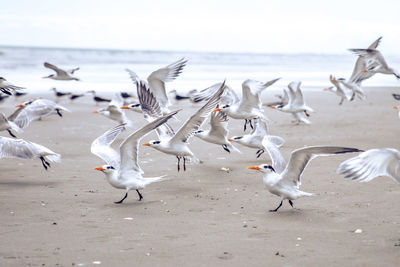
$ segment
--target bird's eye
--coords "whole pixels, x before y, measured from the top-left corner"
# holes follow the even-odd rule
[[[112,166],[108,166],[107,169],[116,169]]]
[[[160,141],[154,141],[153,144],[160,144]]]
[[[231,106],[230,105],[227,105],[223,106],[223,108],[227,108]]]

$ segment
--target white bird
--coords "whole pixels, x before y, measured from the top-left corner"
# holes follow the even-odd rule
[[[222,111],[217,112],[211,112],[210,117],[210,124],[211,128],[208,130],[199,130],[195,132],[195,136],[207,142],[219,145],[221,145],[224,150],[230,153],[230,149],[240,153],[240,151],[234,146],[231,143],[227,138],[228,134],[227,123],[228,119],[226,114]]]
[[[12,121],[22,129],[26,128],[33,120],[37,120],[50,115],[55,114],[59,115],[61,117],[63,116],[61,111],[65,111],[70,112],[68,109],[50,100],[46,99],[35,99],[37,100],[28,101],[23,103],[15,106],[20,108],[7,119]]]
[[[116,121],[120,124],[126,124],[127,127],[132,127],[132,121],[130,121],[127,117],[125,113],[121,108],[122,106],[123,108],[124,101],[121,95],[122,94],[118,92],[113,95],[113,96],[111,101],[107,107],[99,109],[92,112],[95,113],[100,114],[112,120]]]
[[[2,112],[0,112],[0,131],[2,131],[7,130],[10,135],[15,138],[17,138],[16,137],[11,130],[18,132],[16,133],[21,133],[22,131],[23,130],[19,127],[13,122],[8,120]]]
[[[18,90],[21,90],[26,88],[22,87],[16,86],[6,80],[5,78],[1,77],[0,78],[0,91],[8,95],[12,95],[13,94]]]
[[[53,88],[49,89],[53,91],[56,97],[56,103],[58,103],[60,99],[60,98],[73,94],[70,92],[64,92],[58,91],[54,86]]]
[[[248,147],[257,149],[256,155],[258,159],[265,151],[263,143],[264,137],[267,137],[268,141],[271,142],[278,147],[280,147],[284,144],[285,140],[279,136],[275,136],[269,135],[268,131],[267,122],[263,119],[258,118],[254,120],[254,128],[251,133],[246,135],[240,136],[234,136],[228,139],[231,142],[235,142]]]
[[[100,103],[105,102],[111,102],[111,99],[108,99],[103,97],[97,96],[96,92],[93,90],[89,90],[91,91],[87,91],[86,93],[90,93],[94,96],[93,97],[94,102],[95,100],[96,106]]]
[[[170,104],[166,90],[165,86],[165,82],[169,82],[175,80],[181,73],[187,62],[186,58],[183,58],[165,67],[159,69],[151,73],[147,78],[148,83],[151,91],[159,103],[161,108],[163,109],[163,113],[168,112],[167,108]],[[132,70],[126,69],[130,76],[130,77],[135,84],[136,80],[140,78]]]
[[[120,125],[113,128],[94,140],[91,146],[91,152],[106,162],[107,164],[93,169],[101,171],[105,174],[108,181],[113,187],[120,189],[125,189],[126,192],[124,197],[119,201],[115,202],[116,204],[120,204],[127,198],[129,190],[135,189],[139,196],[139,201],[143,199],[142,195],[139,191],[139,189],[143,189],[149,184],[163,180],[163,176],[159,177],[145,178],[142,177],[142,171],[138,163],[138,144],[141,138],[151,131],[167,121],[179,111],[174,111],[151,122],[136,131],[130,135],[121,143],[119,153],[112,148],[110,146],[124,128],[124,125]]]
[[[374,149],[368,150],[362,153],[355,157],[349,159],[341,163],[337,169],[337,173],[345,176],[345,178],[349,178],[362,182],[366,182],[370,181],[379,176],[387,176],[400,184],[400,151],[392,148],[384,148],[382,149]]]
[[[41,160],[43,167],[47,170],[50,165],[49,161],[52,162],[60,162],[61,158],[60,155],[41,145],[28,141],[21,139],[13,139],[5,137],[0,137],[0,158],[8,158],[31,159],[38,158]]]
[[[273,84],[281,78],[278,78],[265,83],[254,80],[249,79],[245,80],[242,84],[242,98],[234,103],[224,105],[216,109],[217,112],[222,110],[230,117],[234,119],[245,119],[244,130],[245,130],[248,123],[250,124],[251,128],[253,128],[252,121],[253,119],[258,117],[266,119],[263,113],[261,98],[261,93],[267,88]]]
[[[188,146],[188,141],[201,126],[210,113],[217,105],[224,90],[224,83],[222,83],[221,87],[212,98],[193,115],[187,120],[175,134],[171,128],[167,126],[166,128],[159,128],[158,133],[160,140],[152,140],[143,144],[145,146],[150,146],[164,153],[173,155],[177,157],[178,161],[177,166],[179,172],[180,168],[180,159],[183,158],[183,167],[186,171],[186,159],[189,158],[195,161],[199,161],[194,155]],[[143,112],[147,118],[149,120],[153,119],[161,114],[161,110],[157,101],[147,87],[146,83],[142,81],[137,81],[138,95]]]
[[[197,103],[203,101],[208,101],[219,89],[222,83],[216,83],[211,86],[204,89],[200,91],[194,90],[193,90],[189,92],[190,101],[193,103]],[[231,105],[234,103],[240,102],[240,99],[235,92],[229,85],[225,84],[225,88],[224,92],[221,97],[220,100],[222,104],[227,104]]]
[[[71,75],[77,70],[79,70],[79,67],[74,69],[66,70],[61,69],[54,65],[47,62],[45,62],[44,65],[44,67],[54,70],[56,73],[57,74],[51,74],[47,76],[43,77],[44,78],[49,78],[55,80],[74,80],[79,81],[79,79]]]
[[[316,112],[312,108],[305,104],[304,98],[300,87],[302,82],[291,82],[288,86],[288,102],[281,105],[269,106],[270,108],[279,110],[283,112],[290,113],[295,117],[298,123],[303,122],[310,125],[311,122],[303,116],[303,112],[308,118],[310,116],[309,112]]]
[[[314,146],[302,148],[295,150],[291,153],[290,159],[287,166],[278,148],[269,142],[268,139],[264,139],[265,148],[268,152],[272,161],[272,165],[264,164],[257,166],[251,166],[247,168],[257,170],[263,173],[263,181],[268,190],[273,194],[281,197],[281,201],[278,207],[270,212],[275,212],[283,205],[283,200],[287,199],[293,208],[293,200],[303,196],[312,196],[316,194],[304,192],[298,189],[301,183],[301,177],[305,168],[312,159],[318,156],[327,156],[331,155],[356,152],[362,151],[354,148],[326,146]]]
[[[341,97],[341,99],[339,103],[339,105],[342,105],[344,101],[345,100],[349,101],[353,101],[355,94],[351,89],[343,85],[343,84],[339,82],[342,81],[342,78],[336,79],[334,76],[330,75],[330,82],[335,86],[326,88],[322,89],[325,91],[329,91],[334,93],[340,97]]]

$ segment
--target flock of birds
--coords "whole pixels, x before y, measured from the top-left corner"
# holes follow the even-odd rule
[[[186,161],[197,163],[201,162],[190,149],[189,142],[190,137],[196,137],[206,142],[218,145],[228,153],[233,152],[242,153],[235,145],[239,144],[255,149],[257,158],[266,151],[273,163],[247,167],[263,173],[263,182],[271,193],[280,197],[281,201],[277,208],[269,211],[276,212],[286,199],[293,208],[293,201],[300,197],[314,195],[300,190],[301,176],[308,163],[315,157],[349,153],[362,153],[341,163],[336,172],[350,179],[366,182],[378,176],[387,176],[400,183],[400,151],[392,148],[374,149],[364,151],[354,148],[330,146],[315,146],[300,148],[293,151],[287,164],[279,149],[286,141],[281,137],[268,135],[268,121],[263,112],[264,106],[291,114],[297,123],[311,123],[308,117],[315,111],[305,103],[300,82],[291,82],[279,97],[279,101],[268,103],[261,103],[261,93],[280,79],[263,82],[247,79],[242,84],[242,94],[240,98],[224,80],[201,91],[193,90],[184,95],[180,95],[175,91],[167,93],[165,83],[175,80],[181,73],[188,61],[184,58],[153,72],[147,77],[147,81],[143,80],[132,70],[126,69],[137,90],[137,99],[129,102],[130,94],[118,92],[110,99],[98,97],[93,90],[82,94],[74,94],[53,90],[57,98],[68,96],[72,100],[91,93],[96,103],[107,102],[107,107],[93,111],[119,123],[118,125],[107,131],[94,140],[91,145],[91,152],[103,160],[106,164],[94,169],[104,173],[108,181],[113,187],[125,190],[124,198],[114,203],[120,204],[126,199],[130,190],[136,190],[140,200],[144,199],[140,191],[152,183],[164,180],[164,176],[143,178],[143,171],[139,165],[138,152],[141,139],[155,129],[158,138],[141,144],[155,149],[162,153],[171,155],[177,159],[177,170],[186,171]],[[16,134],[20,133],[32,122],[53,114],[61,116],[70,110],[50,100],[40,98],[27,101],[16,106],[16,110],[9,116],[0,113],[0,131],[7,131],[12,138],[0,136],[0,158],[40,159],[43,167],[47,170],[52,162],[60,162],[60,155],[41,145],[22,139],[16,139]],[[361,86],[362,82],[377,73],[392,74],[400,79],[398,72],[390,68],[377,48],[381,39],[380,37],[366,49],[349,49],[358,55],[357,61],[351,77],[347,80],[330,76],[333,86],[325,89],[336,93],[341,99],[339,105],[346,101],[352,101],[356,97],[362,100],[367,96]],[[176,132],[167,122],[173,118],[177,120],[176,115],[180,110],[170,110],[170,99],[173,95],[176,100],[188,99],[194,103],[204,103],[194,114],[187,119]],[[121,143],[118,151],[110,147],[121,132],[129,128],[135,128],[134,123],[125,115],[125,109],[141,113],[148,123],[133,132]],[[64,70],[46,62],[44,66],[56,72],[43,78],[80,81],[74,74],[79,68]],[[251,127],[251,133],[228,138],[228,117],[237,120],[244,120],[244,131]],[[3,95],[16,95],[24,90],[0,77],[0,89]],[[208,118],[209,124],[208,130],[203,129],[203,124]],[[400,101],[400,95],[393,94],[396,99]]]

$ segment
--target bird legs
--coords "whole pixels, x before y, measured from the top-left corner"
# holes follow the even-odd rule
[[[10,129],[7,129],[7,130],[10,135],[11,136],[15,138],[17,137],[12,133]]]
[[[305,115],[308,117],[310,117],[310,114],[306,111],[308,110],[304,110]]]
[[[125,195],[120,201],[114,202],[116,204],[120,204],[127,198],[128,194],[128,193],[127,191]],[[138,189],[136,189],[137,194],[138,192],[139,197],[139,201],[141,201],[143,198],[142,194],[140,193]]]
[[[139,201],[141,201],[143,198],[142,194],[140,193],[138,189],[136,189],[136,193],[137,192],[139,197]]]
[[[248,123],[250,125],[251,129],[253,129],[252,120],[253,119],[245,119],[244,130],[245,131],[246,131],[247,125]]]
[[[230,151],[225,143],[224,145],[223,143],[222,147],[223,149],[229,153],[230,153]]]
[[[61,117],[63,116],[60,111],[59,109],[56,109],[57,114]]]
[[[283,202],[283,200],[282,200],[277,208],[273,210],[269,210],[269,212],[277,212],[278,209],[282,206]],[[290,200],[288,200],[288,201],[292,208],[293,208],[293,202]]]
[[[257,156],[258,159],[265,151],[263,150],[265,149],[261,149],[256,152]]]
[[[178,173],[180,170],[180,162],[181,156],[176,156],[178,160],[177,167]],[[185,172],[186,170],[186,159],[183,155],[182,159],[183,157],[183,166]]]
[[[49,166],[50,168],[50,163],[49,162],[45,160],[45,158],[41,156],[39,159],[41,160],[42,164],[46,171],[48,168]]]

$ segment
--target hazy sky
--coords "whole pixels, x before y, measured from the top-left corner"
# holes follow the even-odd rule
[[[300,52],[323,53],[347,53],[346,48],[366,47],[379,36],[384,36],[380,49],[387,54],[398,54],[400,45],[400,0],[382,0],[378,1],[362,0],[335,0],[330,2],[318,0],[281,1],[243,0],[239,1],[227,0],[203,0],[199,1],[171,0],[162,1],[146,0],[137,1],[131,0],[71,0],[67,1],[45,0],[36,1],[26,0],[0,0],[0,32],[1,36],[0,45],[10,45],[64,47],[112,48],[156,50],[178,50],[195,51],[296,53]]]

